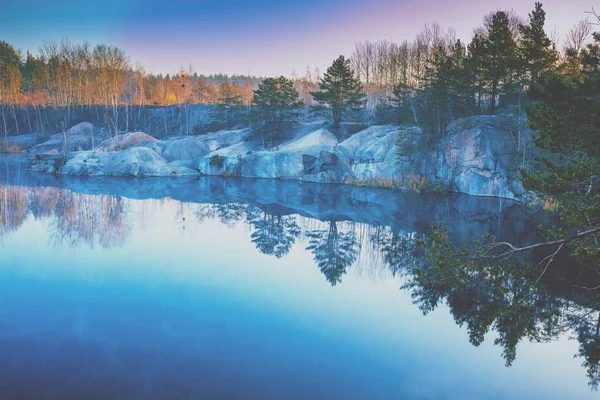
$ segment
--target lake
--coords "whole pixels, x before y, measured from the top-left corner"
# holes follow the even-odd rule
[[[457,243],[467,244],[487,233],[524,244],[535,240],[535,223],[520,206],[506,200],[453,195],[427,195],[376,189],[277,181],[209,178],[145,179],[96,178],[78,179],[27,172],[25,157],[3,155],[0,164],[0,399],[595,399],[594,378],[599,379],[600,340],[593,324],[599,316],[590,303],[580,299],[578,290],[562,287],[557,278],[548,278],[535,303],[513,302],[525,285],[511,272],[493,282],[483,276],[475,286],[453,286],[442,279],[424,281],[418,272],[427,265],[418,241],[426,237],[433,223],[444,223]],[[488,296],[489,287],[506,288]],[[553,334],[542,335],[549,324]],[[517,351],[509,368],[505,363]]]

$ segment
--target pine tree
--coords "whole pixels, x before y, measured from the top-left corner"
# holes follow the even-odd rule
[[[17,103],[21,90],[22,78],[20,70],[21,60],[20,54],[11,45],[4,41],[0,41],[0,116],[2,129],[5,139],[10,131],[8,122],[9,108],[12,112],[17,134],[18,132],[18,124],[14,104]]]
[[[451,119],[472,115],[475,105],[475,94],[473,88],[473,84],[470,73],[467,68],[468,64],[467,59],[466,49],[463,43],[458,39],[451,49],[448,55],[449,71],[450,69],[449,80],[449,90]]]
[[[524,69],[529,75],[529,80],[531,84],[535,83],[541,73],[548,70],[554,66],[558,58],[558,54],[554,48],[552,41],[547,35],[544,30],[545,18],[545,13],[540,2],[535,2],[535,8],[529,15],[529,25],[520,25],[519,30],[522,36],[519,45],[519,55]]]
[[[587,61],[582,60],[582,72],[571,76],[568,72],[550,71],[539,76],[536,84],[531,87],[528,94],[536,102],[526,110],[531,128],[537,132],[535,139],[536,146],[554,153],[544,159],[543,169],[523,171],[525,187],[533,191],[553,204],[560,217],[560,226],[542,233],[550,240],[563,240],[569,237],[574,237],[566,243],[573,256],[582,264],[600,271],[600,71],[596,68],[586,68],[585,63],[600,65],[600,35],[595,35],[596,43],[588,46]]]
[[[239,117],[243,103],[243,100],[241,94],[241,89],[238,84],[232,85],[227,82],[223,82],[220,86],[219,91],[219,99],[217,104],[215,117],[224,123],[228,129]]]
[[[516,58],[517,45],[509,25],[509,21],[507,13],[499,11],[494,14],[489,30],[488,36],[485,40],[486,56],[484,65],[484,69],[489,83],[490,105],[490,111],[494,114],[496,107],[496,100],[499,95],[508,93],[510,89],[509,81],[512,81],[512,75],[515,69],[514,65]]]
[[[422,103],[422,110],[425,115],[423,121],[425,130],[443,134],[445,130],[445,127],[449,120],[450,111],[449,88],[451,69],[450,63],[444,45],[439,45],[434,48],[426,66],[424,75],[421,84],[420,93],[426,101]]]
[[[475,95],[477,112],[479,114],[483,113],[486,90],[487,90],[485,65],[486,61],[486,39],[476,33],[468,47],[468,55],[465,62],[467,81],[471,83]]]
[[[440,44],[434,48],[428,61],[422,81],[416,97],[422,114],[422,125],[426,130],[444,134],[447,126],[453,119],[465,116],[472,112],[473,107],[474,95],[468,72],[465,68],[466,51],[463,43],[459,40],[450,47]]]
[[[293,81],[282,76],[278,78],[266,78],[258,87],[254,92],[253,102],[255,106],[253,110],[253,120],[255,124],[262,124],[259,129],[262,137],[263,146],[272,144],[274,140],[280,138],[286,123],[295,121],[298,117],[303,104],[299,97],[299,92],[295,89]]]
[[[400,125],[418,125],[419,121],[417,111],[415,108],[414,99],[414,89],[405,83],[401,82],[394,87],[391,101],[392,105],[396,111],[397,121]]]
[[[365,97],[362,91],[362,86],[359,80],[355,75],[350,65],[350,60],[345,58],[343,55],[336,59],[333,63],[327,70],[323,78],[319,80],[319,92],[312,92],[311,94],[318,103],[327,105],[330,109],[333,117],[334,126],[339,126],[345,114],[350,111],[354,111],[363,106]]]

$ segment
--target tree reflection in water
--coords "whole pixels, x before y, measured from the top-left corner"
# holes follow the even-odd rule
[[[333,286],[342,281],[342,277],[357,258],[359,249],[359,244],[356,233],[352,231],[344,232],[338,230],[338,224],[334,221],[328,221],[329,229],[325,230],[315,230],[307,232],[306,236],[309,240],[309,245],[305,248],[311,251],[315,262],[329,283]]]
[[[500,346],[507,366],[511,365],[516,357],[518,343],[524,339],[537,342],[545,342],[557,339],[563,335],[575,331],[579,346],[578,357],[583,358],[590,386],[596,391],[600,382],[600,287],[592,288],[576,287],[564,275],[573,274],[574,265],[567,265],[566,272],[557,265],[552,272],[546,272],[544,268],[528,259],[519,257],[503,258],[473,256],[473,252],[454,246],[445,229],[435,228],[433,234],[420,244],[425,248],[427,262],[416,268],[402,288],[412,291],[412,299],[426,315],[445,302],[459,327],[466,325],[471,344],[477,346],[483,343],[486,332],[493,331],[498,335],[493,344]],[[579,271],[580,276],[586,271]],[[475,247],[480,248],[478,242]]]
[[[378,226],[380,227],[372,227],[370,237],[371,251],[376,252],[381,254],[382,258],[381,262],[387,267],[393,276],[402,276],[413,271],[418,264],[419,259],[417,255],[417,251],[416,240],[418,236],[415,232],[396,231],[388,227]]]
[[[540,342],[554,340],[564,335],[571,335],[580,343],[578,352],[592,388],[597,389],[600,382],[600,294],[598,288],[581,288],[567,282],[579,272],[567,274],[555,265],[556,272],[540,276],[539,265],[515,258],[501,262],[482,263],[467,259],[457,259],[446,245],[429,235],[425,241],[421,241],[426,233],[386,226],[331,220],[317,221],[311,218],[288,215],[272,208],[241,203],[209,204],[179,203],[178,217],[195,216],[196,222],[215,220],[231,228],[242,223],[250,228],[250,240],[262,254],[283,258],[297,242],[312,253],[314,262],[332,287],[340,283],[345,274],[367,268],[371,277],[387,275],[399,279],[404,290],[410,291],[413,301],[426,315],[442,304],[447,305],[456,323],[466,328],[471,343],[479,347],[488,332],[496,332],[494,344],[502,348],[502,355],[508,367],[516,360],[519,341],[526,340]],[[131,201],[116,195],[87,195],[60,188],[7,186],[0,186],[0,239],[20,228],[29,217],[48,220],[50,245],[73,247],[98,245],[104,248],[123,245],[132,231]],[[141,203],[143,214],[146,207],[161,207],[173,199]],[[145,215],[138,215],[134,222],[140,226],[147,219]]]
[[[284,216],[271,214],[253,207],[247,210],[246,216],[247,222],[253,229],[251,236],[251,241],[261,253],[268,255],[272,255],[278,258],[285,256],[290,250],[292,246],[300,235],[301,230],[297,223],[295,216]]]
[[[28,206],[27,191],[22,188],[19,190],[13,190],[13,187],[0,185],[0,239],[6,235],[15,231],[25,222],[28,212]]]
[[[86,195],[56,188],[44,187],[33,188],[16,186],[0,186],[0,238],[18,229],[31,214],[36,219],[49,219],[49,242],[51,246],[77,248],[83,245],[93,248],[97,244],[104,248],[119,246],[125,243],[131,227],[126,217],[125,201],[122,197],[109,195]]]

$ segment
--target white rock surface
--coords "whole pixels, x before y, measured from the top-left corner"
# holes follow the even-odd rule
[[[166,162],[162,157],[152,150],[147,148],[138,147],[121,151],[111,152],[103,152],[89,151],[73,153],[64,165],[59,171],[59,174],[79,176],[120,176],[139,177],[194,175],[198,172],[181,166],[171,165]]]
[[[334,134],[323,128],[316,131],[312,132],[305,136],[301,137],[279,147],[278,150],[281,151],[293,151],[302,150],[314,146],[333,146],[339,143]]]
[[[123,150],[139,145],[140,143],[144,143],[158,141],[155,138],[142,132],[132,132],[130,133],[122,134],[112,138],[108,138],[98,145],[94,150],[99,151],[116,151]]]
[[[92,149],[93,145],[98,145],[108,137],[106,132],[96,128],[89,122],[82,122],[72,127],[66,131],[66,152],[88,150]],[[65,151],[65,133],[59,133],[52,135],[48,141],[32,147],[30,150],[31,153],[42,154],[63,154]]]
[[[402,128],[394,125],[372,126],[362,130],[340,143],[322,124],[299,124],[286,134],[292,139],[272,149],[256,151],[261,145],[251,138],[251,129],[212,132],[203,135],[154,140],[141,132],[123,135],[118,140],[124,146],[134,146],[122,151],[86,151],[69,153],[63,167],[64,158],[50,155],[31,157],[30,169],[73,175],[141,176],[168,176],[196,174],[298,180],[328,183],[339,183],[348,180],[376,184],[380,180],[406,183],[413,177],[442,189],[482,196],[518,198],[524,193],[519,181],[514,132],[515,118],[520,125],[523,121],[511,115],[473,117],[456,120],[447,127],[448,134],[442,137],[427,136],[418,127]],[[88,145],[83,133],[92,128],[89,124],[80,124],[70,129],[71,144]],[[521,142],[532,146],[531,136],[524,123]]]

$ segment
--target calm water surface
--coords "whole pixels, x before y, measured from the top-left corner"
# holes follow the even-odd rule
[[[0,157],[0,399],[574,399],[598,398],[590,386],[590,366],[582,355],[578,333],[569,328],[546,343],[517,336],[516,357],[511,367],[506,367],[505,341],[499,340],[514,330],[510,323],[493,322],[505,314],[483,313],[477,299],[486,295],[483,289],[466,294],[458,305],[453,288],[444,289],[415,284],[414,270],[424,263],[416,243],[435,221],[447,223],[454,238],[465,243],[487,233],[524,242],[532,239],[533,231],[521,208],[504,200],[456,196],[424,196],[366,189],[268,181],[205,179],[67,179],[25,172],[23,157]],[[482,343],[475,347],[470,335],[477,318],[488,320]],[[566,304],[577,304],[558,290],[548,295]],[[516,294],[509,290],[494,302],[509,304]]]

